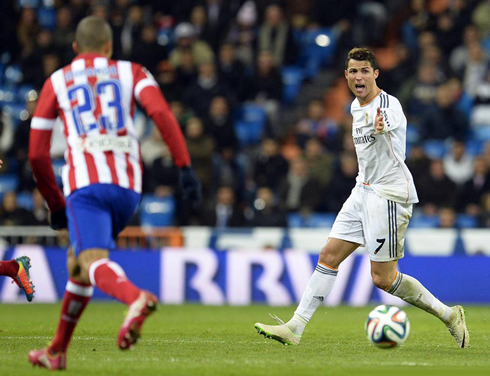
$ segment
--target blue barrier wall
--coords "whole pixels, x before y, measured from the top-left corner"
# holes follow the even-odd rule
[[[216,251],[209,249],[189,249],[167,248],[160,251],[148,250],[119,250],[111,253],[111,258],[120,264],[134,283],[157,294],[164,304],[181,304],[185,302],[195,302],[205,304],[216,304],[245,305],[255,303],[275,305],[289,305],[298,302],[317,261],[317,255],[291,250],[281,251]],[[443,257],[414,256],[408,255],[400,261],[400,271],[416,277],[440,299],[448,303],[490,304],[490,257],[458,255]],[[363,305],[380,302],[391,304],[404,305],[402,301],[372,286],[369,259],[364,253],[350,256],[341,266],[335,286],[324,305]],[[55,302],[63,296],[67,278],[65,249],[44,248],[37,246],[19,246],[8,250],[0,250],[0,259],[7,260],[24,254],[32,258],[31,274],[36,287],[36,302]],[[0,301],[5,302],[25,302],[16,285],[11,284],[9,278],[0,277]],[[94,299],[109,299],[95,288]]]

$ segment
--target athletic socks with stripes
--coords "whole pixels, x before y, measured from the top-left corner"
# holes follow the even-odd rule
[[[295,334],[301,336],[304,330],[306,325],[316,310],[324,301],[332,289],[334,285],[338,271],[323,264],[318,263],[316,268],[310,279],[301,299],[300,303],[296,310],[292,319],[287,324],[290,330]]]
[[[406,274],[398,273],[396,278],[392,285],[386,290],[389,293],[400,298],[405,301],[435,316],[448,325],[454,321],[453,313],[452,309],[444,304],[435,297],[416,279]]]

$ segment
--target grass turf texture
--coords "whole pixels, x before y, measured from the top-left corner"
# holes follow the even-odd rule
[[[252,326],[256,322],[273,323],[267,312],[272,312],[287,320],[291,315],[294,307],[208,307],[196,305],[174,306],[161,306],[145,325],[142,338],[133,351],[120,351],[116,345],[116,336],[123,318],[124,305],[115,303],[91,303],[84,314],[77,329],[68,354],[68,369],[64,374],[75,375],[324,375],[378,375],[391,373],[398,375],[490,375],[490,308],[467,307],[467,319],[471,335],[472,348],[465,350],[456,348],[455,342],[441,322],[420,310],[404,307],[411,322],[411,333],[404,347],[386,350],[376,348],[369,343],[364,334],[364,322],[372,307],[355,308],[347,307],[320,309],[312,319],[298,347],[286,346],[258,335]],[[0,309],[0,375],[48,375],[47,369],[32,368],[27,359],[28,350],[45,347],[54,334],[60,309],[60,305],[15,305],[1,304]]]

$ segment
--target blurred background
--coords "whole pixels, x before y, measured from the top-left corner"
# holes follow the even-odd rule
[[[74,57],[71,45],[77,23],[88,14],[106,18],[114,30],[114,59],[127,59],[143,64],[155,77],[178,120],[187,141],[193,165],[203,184],[204,203],[198,211],[186,206],[178,187],[178,172],[167,148],[151,121],[138,109],[135,120],[142,144],[144,171],[144,196],[139,212],[119,239],[119,247],[142,250],[181,249],[204,249],[214,255],[217,271],[208,275],[217,283],[221,275],[221,250],[235,249],[274,252],[284,269],[274,271],[292,300],[297,294],[286,270],[287,258],[279,251],[299,248],[316,254],[324,244],[333,221],[355,183],[357,164],[351,132],[350,104],[353,98],[344,80],[345,54],[356,45],[373,49],[381,69],[377,85],[400,100],[408,120],[406,156],[420,197],[407,233],[407,257],[423,256],[431,266],[455,269],[467,261],[467,267],[490,271],[490,236],[485,228],[490,228],[490,0],[178,0],[7,0],[0,2],[0,158],[5,162],[0,174],[0,234],[7,258],[19,251],[32,252],[39,247],[67,247],[67,234],[53,232],[47,226],[47,210],[34,182],[27,157],[30,121],[44,80]],[[52,141],[53,166],[60,186],[65,138],[58,126]],[[184,263],[183,300],[204,298],[186,283],[200,270],[192,257]],[[270,264],[261,258],[250,262],[250,281],[261,279]],[[251,285],[250,301],[269,301],[269,295]],[[363,271],[365,256],[361,249],[350,269]],[[490,303],[490,296],[480,294],[469,301]],[[47,253],[47,266],[57,258]],[[350,299],[351,293],[340,296],[339,301]]]

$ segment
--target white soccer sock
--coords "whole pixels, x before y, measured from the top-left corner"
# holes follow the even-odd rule
[[[406,274],[398,273],[394,282],[386,291],[391,294],[398,297],[407,302],[437,317],[447,325],[451,324],[454,319],[453,312],[451,308],[444,304],[435,297],[416,279]]]
[[[297,335],[302,335],[306,325],[309,321],[316,310],[319,307],[330,292],[335,282],[338,271],[319,263],[311,277],[305,290],[299,305],[296,310],[292,319],[287,324],[292,332]]]

